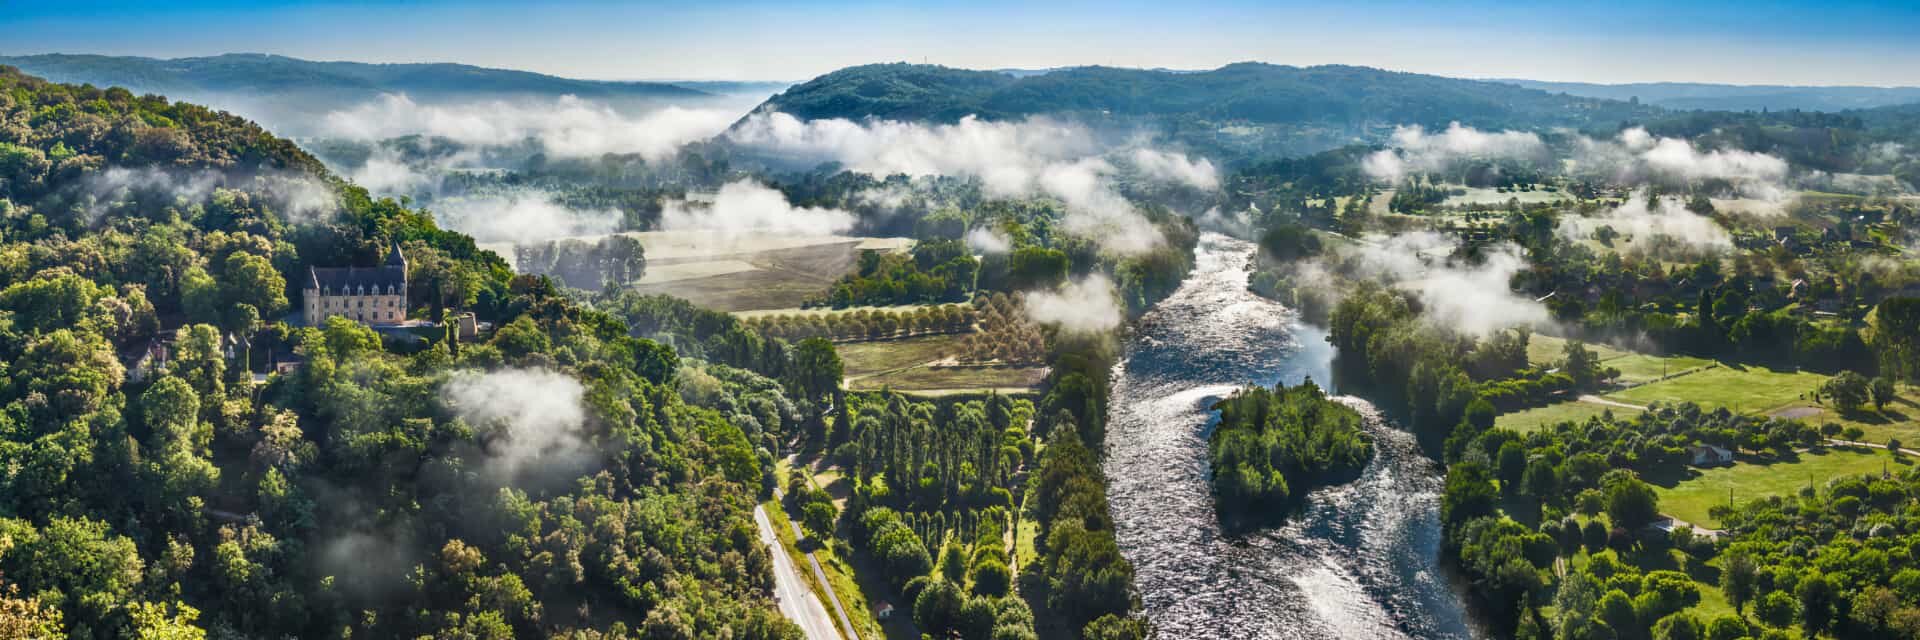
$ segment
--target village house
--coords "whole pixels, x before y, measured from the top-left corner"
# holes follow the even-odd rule
[[[1690,464],[1697,466],[1709,466],[1732,463],[1734,458],[1733,452],[1725,448],[1708,444],[1688,446],[1687,450],[1690,457]]]
[[[408,262],[396,243],[381,266],[368,268],[353,267],[335,268],[309,267],[309,277],[303,287],[305,322],[311,326],[321,326],[329,317],[340,316],[373,326],[399,324],[405,322],[408,294]]]

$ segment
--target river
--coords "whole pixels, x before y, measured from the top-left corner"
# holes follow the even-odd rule
[[[1244,384],[1297,383],[1306,376],[1330,386],[1333,350],[1319,329],[1299,324],[1290,309],[1246,291],[1253,244],[1210,232],[1200,239],[1195,268],[1181,287],[1142,318],[1114,377],[1105,467],[1119,544],[1135,566],[1147,616],[1162,638],[1478,638],[1450,576],[1439,567],[1438,501],[1443,482],[1438,465],[1422,455],[1412,435],[1396,428],[1362,399],[1343,398],[1367,416],[1366,426],[1375,437],[1377,454],[1357,481],[1312,492],[1301,510],[1277,528],[1227,535],[1220,530],[1207,484],[1206,439],[1218,417],[1207,405]]]

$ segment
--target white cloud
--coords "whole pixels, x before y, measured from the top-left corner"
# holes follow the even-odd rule
[[[931,125],[884,120],[857,122],[841,119],[803,121],[786,113],[755,113],[727,135],[732,142],[776,155],[812,162],[835,161],[852,171],[878,176],[901,174],[916,176],[947,175],[976,177],[991,196],[1018,197],[1038,194],[1058,198],[1069,207],[1063,226],[1118,253],[1136,253],[1160,245],[1160,233],[1113,186],[1113,177],[1124,172],[1106,157],[1119,154],[1142,178],[1209,189],[1218,188],[1218,172],[1208,160],[1193,160],[1182,154],[1137,147],[1112,149],[1085,127],[1038,117],[1016,122],[985,121],[970,115],[955,123]]]
[[[970,230],[965,237],[965,241],[970,248],[983,254],[990,254],[1005,253],[1011,250],[1012,246],[1011,240],[998,230],[985,227],[977,227]]]
[[[888,184],[880,187],[870,188],[858,193],[856,197],[859,202],[887,209],[899,209],[914,201],[916,195],[915,191],[911,186],[898,184]]]
[[[834,235],[847,232],[854,224],[854,216],[846,211],[830,208],[796,207],[789,203],[782,192],[750,180],[741,180],[723,185],[711,203],[677,201],[665,203],[660,226],[665,230],[711,230],[729,232],[764,232],[805,235]]]
[[[432,192],[437,186],[437,180],[426,171],[419,170],[403,161],[398,153],[389,148],[383,146],[375,148],[363,164],[346,171],[346,177],[352,182],[368,190],[377,196],[410,195]]]
[[[1685,139],[1653,136],[1643,128],[1635,127],[1621,131],[1613,140],[1598,140],[1581,136],[1575,137],[1572,157],[1568,161],[1568,172],[1597,176],[1625,185],[1656,183],[1675,184],[1693,184],[1708,180],[1728,181],[1742,196],[1771,201],[1784,200],[1788,194],[1784,184],[1790,166],[1785,160],[1772,155],[1741,150],[1701,150]]]
[[[586,414],[582,400],[586,391],[578,381],[566,375],[543,369],[505,369],[488,372],[465,370],[454,373],[441,387],[441,401],[479,432],[488,470],[502,481],[513,481],[525,473],[548,467],[576,467],[585,462],[591,453],[584,432]]]
[[[566,206],[557,201],[552,194],[539,191],[519,191],[501,194],[455,197],[438,200],[429,208],[442,226],[465,233],[481,243],[513,242],[520,243],[611,233],[619,227],[622,217],[619,211],[611,209],[578,209]]]
[[[1788,166],[1785,161],[1775,156],[1739,150],[1700,152],[1688,141],[1675,138],[1661,138],[1640,156],[1650,169],[1659,173],[1676,176],[1689,180],[1712,179],[1777,182],[1785,178]]]
[[[1109,330],[1119,326],[1123,319],[1123,313],[1111,282],[1103,275],[1095,274],[1083,279],[1067,283],[1053,291],[1031,291],[1023,294],[1023,308],[1027,316],[1036,323],[1057,326],[1064,331],[1079,333],[1091,333]]]
[[[1535,133],[1518,131],[1486,132],[1454,122],[1443,132],[1434,134],[1417,125],[1397,127],[1393,136],[1392,149],[1379,151],[1363,159],[1362,170],[1374,178],[1387,181],[1399,181],[1411,173],[1439,171],[1454,161],[1473,158],[1496,159],[1540,159],[1546,156],[1546,146]]]
[[[1618,233],[1638,241],[1660,238],[1672,240],[1692,249],[1716,253],[1730,251],[1733,247],[1731,235],[1712,218],[1690,212],[1677,197],[1662,197],[1650,206],[1645,191],[1634,194],[1618,207],[1587,217],[1569,214],[1562,216],[1558,232],[1564,237],[1576,240],[1588,238],[1602,226],[1610,226]]]
[[[1210,191],[1218,189],[1220,184],[1219,173],[1211,161],[1204,158],[1192,159],[1183,154],[1165,152],[1149,148],[1139,148],[1134,150],[1132,158],[1135,167],[1146,176]]]
[[[1542,326],[1552,323],[1545,305],[1511,290],[1511,278],[1530,267],[1520,247],[1507,242],[1481,249],[1481,262],[1471,263],[1449,257],[1459,245],[1448,237],[1434,232],[1417,232],[1386,237],[1374,236],[1355,248],[1350,258],[1362,272],[1390,281],[1395,287],[1414,294],[1425,308],[1422,318],[1430,323],[1472,335],[1482,335],[1519,325]]]
[[[1101,157],[1088,157],[1074,162],[1049,164],[1043,169],[1037,180],[1042,191],[1058,198],[1068,206],[1068,215],[1063,218],[1061,227],[1070,233],[1092,239],[1108,250],[1123,254],[1136,254],[1151,250],[1165,241],[1161,233],[1122,196],[1111,188],[1106,176],[1114,172],[1113,166]]]
[[[496,146],[517,144],[530,138],[540,141],[547,153],[564,157],[592,157],[607,154],[638,154],[650,161],[670,156],[687,143],[712,137],[722,131],[739,115],[735,110],[671,106],[637,114],[624,113],[607,105],[568,95],[549,101],[492,101],[445,105],[420,104],[401,94],[386,94],[375,100],[325,115],[320,128],[326,136],[368,141],[417,134],[446,138],[469,145]]]
[[[266,208],[289,223],[302,224],[328,218],[339,210],[339,200],[331,185],[317,178],[305,174],[283,171],[250,174],[230,173],[208,170],[184,171],[148,167],[136,168],[110,167],[102,171],[91,173],[78,184],[85,199],[82,213],[90,224],[111,213],[116,206],[136,196],[164,195],[172,201],[189,205],[207,202],[217,189],[232,189],[247,192],[254,206]]]

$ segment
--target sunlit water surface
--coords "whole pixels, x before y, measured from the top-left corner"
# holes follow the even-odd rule
[[[1115,375],[1105,464],[1119,544],[1134,565],[1148,617],[1163,638],[1477,638],[1449,576],[1439,566],[1438,500],[1443,481],[1438,466],[1421,454],[1412,436],[1394,427],[1362,399],[1342,398],[1365,414],[1378,454],[1356,482],[1312,492],[1303,508],[1277,528],[1223,536],[1207,485],[1206,439],[1218,417],[1206,407],[1243,384],[1297,383],[1307,376],[1328,387],[1333,350],[1319,329],[1299,324],[1291,310],[1246,291],[1253,244],[1217,234],[1202,236],[1195,270],[1177,291],[1143,318]]]

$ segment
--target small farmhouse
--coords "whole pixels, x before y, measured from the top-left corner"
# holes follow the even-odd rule
[[[1695,466],[1709,466],[1725,464],[1732,464],[1734,457],[1733,452],[1728,449],[1713,445],[1696,445],[1688,447],[1691,464]]]

